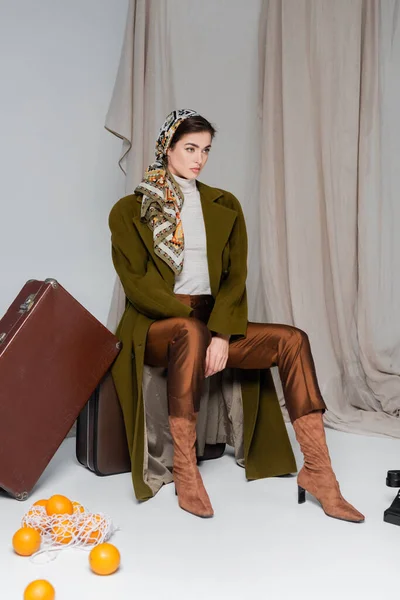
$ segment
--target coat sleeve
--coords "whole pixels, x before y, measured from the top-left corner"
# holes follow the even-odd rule
[[[246,286],[247,272],[247,234],[244,216],[239,201],[230,193],[232,207],[238,213],[228,241],[229,249],[229,264],[227,276],[221,283],[218,293],[215,299],[215,304],[208,322],[208,328],[217,333],[242,337],[246,335],[248,315]]]
[[[147,250],[133,224],[133,215],[129,209],[129,204],[123,199],[112,208],[109,219],[109,226],[111,231],[112,251],[112,257],[115,269],[120,279],[127,298],[138,311],[148,317],[155,320],[173,317],[188,317],[193,310],[177,300],[165,281],[159,273]]]

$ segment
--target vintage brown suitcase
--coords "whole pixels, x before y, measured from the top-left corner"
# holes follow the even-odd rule
[[[96,389],[80,414],[77,421],[76,438],[76,455],[79,462],[99,476],[103,476],[123,473],[131,471],[131,465],[123,418],[119,401],[110,370]]]
[[[96,389],[78,417],[76,433],[76,455],[79,462],[97,475],[105,476],[125,473],[131,471],[131,464],[124,424],[122,411],[110,370]],[[218,443],[216,444],[206,444],[203,456],[198,456],[198,462],[204,461],[221,457],[225,451],[226,443]]]
[[[18,500],[26,499],[50,460],[66,436],[90,396],[118,354],[120,345],[116,337],[70,295],[55,279],[43,281],[31,280],[27,282],[0,322],[0,487]]]

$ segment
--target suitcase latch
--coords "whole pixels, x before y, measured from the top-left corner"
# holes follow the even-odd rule
[[[4,341],[6,337],[6,333],[1,333],[0,336],[0,343],[1,345]]]
[[[32,294],[28,296],[24,303],[20,305],[20,307],[19,312],[22,314],[30,311],[34,303],[36,294]]]

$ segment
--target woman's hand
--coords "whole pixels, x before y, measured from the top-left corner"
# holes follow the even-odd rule
[[[229,336],[218,334],[213,337],[206,353],[205,377],[211,376],[225,368],[228,359],[229,349]]]

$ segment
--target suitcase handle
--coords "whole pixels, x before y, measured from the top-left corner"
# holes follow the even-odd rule
[[[19,313],[23,314],[30,311],[33,305],[35,300],[36,294],[30,294],[26,299],[20,306]]]

